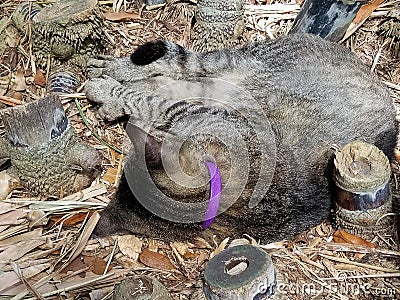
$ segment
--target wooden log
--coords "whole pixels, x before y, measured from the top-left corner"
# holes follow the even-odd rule
[[[334,197],[336,209],[336,222],[339,227],[351,233],[359,235],[365,239],[370,241],[378,234],[385,236],[392,237],[395,242],[396,240],[394,217],[390,215],[393,211],[392,197],[390,187],[390,182],[391,170],[389,161],[382,151],[373,145],[359,141],[355,141],[342,148],[336,155],[334,162],[335,167],[334,174],[334,180],[336,187]]]
[[[306,0],[303,5],[300,12],[296,18],[293,26],[290,32],[293,33],[311,33],[319,36],[325,39],[336,42],[340,41],[352,21],[363,3],[361,1],[341,0]]]
[[[82,143],[67,118],[58,96],[52,95],[28,104],[17,106],[0,111],[0,116],[3,120],[8,142],[8,151],[13,171],[19,176],[21,183],[32,195],[53,196],[60,196],[78,191],[86,184],[95,173],[101,158],[100,154],[94,149]]]
[[[207,265],[204,274],[204,287],[203,289],[206,299],[234,300],[245,299],[253,300],[254,299],[265,299],[273,294],[276,286],[276,273],[270,256],[261,248],[250,245],[241,245],[228,248],[211,259]]]

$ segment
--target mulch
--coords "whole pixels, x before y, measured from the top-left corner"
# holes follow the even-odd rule
[[[139,275],[149,275],[158,278],[167,288],[173,299],[197,299],[202,286],[202,273],[209,259],[232,243],[237,244],[251,243],[261,247],[270,254],[279,275],[278,293],[285,299],[398,299],[400,295],[400,254],[395,243],[384,236],[377,236],[370,242],[379,245],[378,247],[335,229],[327,221],[292,239],[264,245],[248,236],[238,240],[227,239],[210,243],[200,238],[185,242],[167,243],[163,241],[135,236],[116,236],[100,239],[90,239],[90,235],[99,217],[98,212],[105,207],[113,196],[121,171],[123,156],[100,142],[94,136],[93,131],[110,144],[120,149],[125,149],[127,138],[122,124],[104,125],[96,117],[95,110],[81,92],[73,95],[63,95],[62,100],[66,113],[82,140],[101,151],[104,157],[101,165],[102,173],[89,188],[63,198],[42,200],[30,197],[29,192],[19,188],[14,189],[0,205],[0,297],[6,299],[111,299],[114,285],[128,276]],[[99,1],[102,11],[108,13],[106,21],[107,43],[104,53],[116,56],[128,55],[139,45],[155,39],[167,39],[185,46],[189,45],[191,24],[196,2],[171,0],[167,5],[149,9],[134,1],[115,0],[111,1]],[[396,53],[396,45],[387,41],[380,30],[383,23],[391,20],[387,12],[400,5],[400,1],[386,1],[375,10],[343,44],[353,50],[389,87],[397,107],[400,102],[400,53]],[[30,36],[22,39],[0,59],[0,93],[3,79],[12,77],[14,84],[10,90],[0,98],[4,106],[18,105],[24,102],[38,99],[45,94],[45,89],[35,78],[37,70],[32,67],[29,48]],[[246,5],[246,14],[248,34],[252,40],[274,38],[287,32],[300,8],[295,1],[265,1]],[[0,3],[0,17],[11,15],[21,1],[6,0]],[[399,172],[398,163],[393,162],[393,192],[395,200],[400,198],[397,176]],[[79,101],[90,127],[85,125],[75,104],[75,98]],[[47,5],[53,1],[31,1]],[[15,88],[23,80],[25,88]],[[0,135],[5,133],[0,126]]]

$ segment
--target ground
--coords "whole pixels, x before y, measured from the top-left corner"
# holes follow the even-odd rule
[[[171,243],[134,236],[112,237],[101,239],[90,239],[90,232],[97,219],[97,213],[112,198],[121,170],[123,155],[100,142],[94,135],[99,136],[109,144],[119,149],[125,149],[127,140],[122,124],[104,125],[96,119],[95,110],[81,93],[63,96],[62,100],[66,112],[77,132],[84,141],[101,151],[104,156],[101,167],[102,173],[89,188],[79,193],[57,201],[50,199],[43,201],[29,197],[29,191],[17,188],[8,195],[8,200],[0,202],[0,297],[19,299],[35,297],[66,299],[110,299],[113,286],[125,277],[140,274],[155,276],[166,286],[173,299],[198,299],[192,295],[199,291],[202,285],[201,276],[209,258],[224,249],[232,240],[211,244],[201,239],[197,239],[184,243],[179,242]],[[374,248],[369,244],[335,230],[330,223],[326,222],[290,240],[260,246],[269,253],[279,274],[278,292],[286,296],[282,299],[398,299],[400,294],[400,252],[389,245]],[[186,46],[190,39],[190,20],[195,4],[189,1],[185,4],[175,4],[175,9],[170,5],[149,10],[132,1],[118,0],[112,1],[99,1],[101,10],[106,13],[105,27],[106,53],[116,56],[123,56],[130,53],[138,46],[148,41],[160,38],[171,40]],[[400,53],[395,53],[379,32],[380,24],[388,19],[387,13],[392,8],[399,5],[400,1],[386,1],[367,20],[362,26],[342,44],[350,48],[385,81],[392,92],[394,101],[400,102]],[[14,48],[8,49],[0,61],[0,102],[8,106],[39,98],[46,93],[38,74],[46,74],[47,69],[39,71],[31,61],[30,31],[14,42]],[[247,26],[252,39],[272,38],[286,33],[298,11],[298,6],[295,1],[267,1],[271,6],[260,1],[246,6]],[[6,0],[0,4],[0,17],[9,16],[13,13],[20,1]],[[393,195],[398,194],[397,183],[398,167],[393,163]],[[14,79],[13,84],[8,90],[2,89],[2,82],[10,76]],[[258,243],[249,236],[234,243]],[[76,101],[81,105],[88,125],[84,121],[77,108]],[[377,237],[371,242],[381,244],[385,237]],[[52,1],[31,1],[47,5]]]

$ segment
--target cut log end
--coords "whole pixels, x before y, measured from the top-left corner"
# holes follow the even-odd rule
[[[371,241],[377,236],[386,236],[388,240],[397,241],[393,212],[392,198],[390,186],[390,181],[391,171],[389,161],[382,151],[373,145],[359,141],[355,141],[342,148],[336,155],[334,162],[335,167],[334,174],[334,179],[336,186],[334,197],[336,209],[336,222],[339,228],[360,236],[367,240]]]
[[[259,299],[260,296],[267,297],[272,295],[276,286],[276,273],[271,259],[267,253],[260,248],[250,245],[242,245],[229,248],[223,251],[210,260],[204,272],[204,294],[207,299],[219,299],[223,300],[234,299]]]
[[[344,190],[352,192],[375,192],[379,189],[384,187],[390,178],[391,173],[390,164],[388,159],[383,152],[373,145],[360,141],[355,141],[342,148],[336,155],[334,162],[335,168],[334,179],[337,186]]]
[[[165,287],[156,279],[151,277],[145,276],[137,276],[130,278],[126,279],[116,286],[114,290],[113,296],[112,300],[128,300],[132,299],[143,300],[169,300],[171,299]]]

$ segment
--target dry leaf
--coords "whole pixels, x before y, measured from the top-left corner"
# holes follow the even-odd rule
[[[353,21],[353,23],[358,24],[365,20],[366,19],[371,15],[374,10],[380,6],[380,4],[384,2],[384,0],[375,0],[363,5],[358,12]]]
[[[121,252],[126,256],[135,260],[137,260],[142,248],[143,242],[137,237],[133,235],[127,235],[123,236],[119,236],[118,239],[118,246]]]
[[[62,222],[64,226],[72,226],[82,222],[86,219],[92,216],[93,212],[85,213],[87,212],[80,212],[66,218],[64,218],[64,216],[55,215],[51,217],[50,222],[51,225]]]
[[[34,240],[26,240],[19,242],[16,244],[10,246],[0,253],[0,261],[1,261],[5,262],[10,260],[14,260],[14,261],[20,258],[37,247],[46,243],[46,239],[45,237],[41,237]],[[6,264],[4,263],[0,263],[0,268]]]
[[[333,237],[333,241],[336,243],[349,243],[355,245],[359,245],[368,247],[372,248],[376,248],[376,245],[367,241],[360,237],[349,233],[345,231],[341,230],[337,230],[334,234]]]
[[[104,274],[107,264],[107,262],[103,259],[99,257],[95,256],[92,256],[82,255],[85,265],[88,266],[90,271],[98,275],[100,275]],[[109,266],[107,271],[110,271],[112,268],[113,267]]]
[[[200,237],[197,237],[194,242],[194,246],[197,248],[204,249],[212,249],[213,247],[204,239]]]
[[[17,180],[11,176],[5,171],[1,171],[0,174],[0,200],[4,200],[12,190],[13,188],[16,184]]]
[[[34,83],[37,85],[44,87],[46,84],[46,79],[43,73],[39,70],[37,70],[37,71],[34,78]]]
[[[139,15],[135,13],[119,12],[105,12],[104,15],[105,19],[111,21],[125,21],[139,18]]]
[[[150,250],[154,252],[158,252],[158,249],[160,245],[158,240],[150,239],[152,240],[149,240],[147,249]]]
[[[14,82],[13,89],[18,92],[21,92],[26,90],[26,83],[25,79],[24,72],[23,70],[18,70],[15,74],[14,78]]]
[[[189,249],[188,251],[183,254],[184,258],[188,259],[197,257],[197,254],[194,253],[192,249]]]
[[[0,280],[1,284],[0,289],[0,295],[2,295],[1,292],[8,289],[10,287],[20,282],[20,279],[19,279],[17,274],[13,271],[9,271],[4,273],[0,275]],[[43,263],[45,264],[41,264],[29,267],[22,270],[25,279],[28,279],[32,277],[49,268],[52,265],[49,263]]]
[[[229,241],[229,237],[225,238],[211,254],[210,257],[211,258],[215,256],[220,253],[226,248]]]
[[[118,172],[117,168],[109,168],[106,172],[103,177],[103,180],[109,183],[110,184],[114,184],[116,180],[116,177]]]
[[[146,249],[144,249],[141,253],[139,257],[140,261],[147,266],[150,267],[157,269],[166,270],[174,270],[175,268],[172,264],[168,257],[162,254]]]
[[[42,234],[42,228],[37,228],[35,230],[13,236],[6,239],[0,241],[0,247],[7,247],[9,246],[17,243],[24,240],[30,240],[39,238]]]
[[[76,272],[88,268],[88,267],[84,262],[82,258],[83,257],[77,257],[64,269],[60,272],[63,273],[72,272]],[[86,274],[84,273],[86,272],[82,272],[78,274],[79,277],[84,278]]]
[[[30,228],[47,225],[46,224],[48,223],[48,217],[46,217],[46,213],[42,210],[32,210],[27,213],[27,219],[29,222],[29,228]]]
[[[184,255],[188,252],[189,248],[187,244],[186,243],[178,242],[173,242],[172,244],[171,242],[171,247],[173,247],[177,250],[180,255]]]
[[[11,78],[11,76],[9,73],[8,75],[1,77],[0,78],[0,96],[1,96],[5,95],[8,90]]]
[[[0,221],[0,225],[8,225],[19,224],[23,221],[19,220],[19,219],[25,216],[26,212],[22,209],[18,209],[7,212],[1,215]]]

